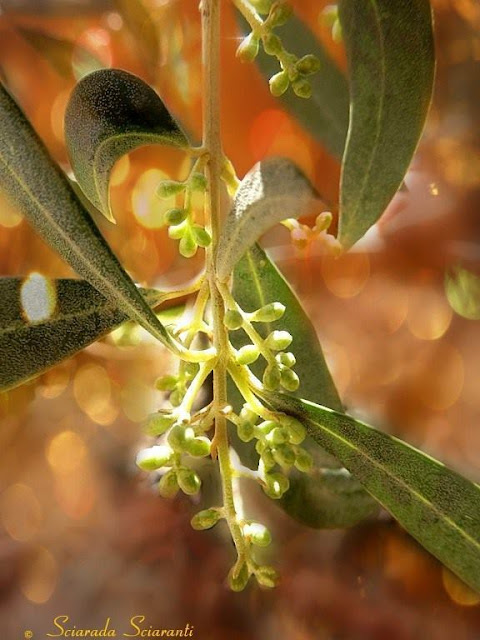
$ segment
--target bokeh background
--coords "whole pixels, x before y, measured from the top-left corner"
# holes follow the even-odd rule
[[[234,553],[225,531],[193,532],[188,524],[196,505],[186,496],[171,502],[161,500],[132,462],[143,441],[141,421],[164,400],[153,387],[155,379],[170,368],[171,359],[141,331],[119,331],[31,383],[0,396],[0,636],[6,640],[22,638],[28,629],[39,639],[52,630],[53,617],[66,614],[78,629],[101,627],[110,616],[112,627],[124,628],[130,616],[144,614],[152,628],[195,626],[195,637],[204,640],[270,640],[456,639],[477,640],[480,636],[480,600],[411,539],[387,514],[348,531],[311,531],[291,521],[252,487],[245,487],[246,500],[274,532],[274,546],[266,558],[278,565],[283,577],[278,588],[268,592],[251,585],[243,594],[230,594],[224,583]],[[476,274],[480,274],[480,6],[477,0],[433,0],[438,64],[434,102],[420,147],[405,181],[408,189],[397,196],[380,222],[346,257],[331,259],[319,240],[300,250],[284,229],[266,235],[265,243],[295,287],[313,319],[337,385],[350,412],[418,446],[475,481],[480,481],[480,288]],[[68,171],[63,135],[63,114],[76,77],[97,65],[122,67],[152,83],[191,137],[199,139],[201,127],[201,45],[198,0],[2,0],[0,18],[0,73],[57,161]],[[225,149],[240,177],[264,155],[285,154],[298,162],[335,211],[340,166],[271,98],[265,81],[253,65],[242,65],[235,59],[238,31],[232,8],[223,2],[222,65],[222,127]],[[189,261],[179,257],[161,222],[165,204],[154,196],[160,179],[185,176],[188,167],[181,152],[144,148],[121,160],[115,168],[111,190],[117,226],[97,222],[131,274],[144,286],[183,283],[202,267],[202,254]],[[0,274],[25,276],[34,271],[52,277],[72,276],[68,268],[35,234],[0,193]],[[294,0],[295,11],[307,21],[340,65],[344,65],[342,49],[318,17],[326,1]]]

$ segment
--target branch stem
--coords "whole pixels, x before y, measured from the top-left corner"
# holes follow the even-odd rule
[[[220,123],[220,0],[202,0],[201,8],[202,22],[203,66],[204,77],[203,82],[203,138],[202,145],[207,153],[206,173],[208,184],[208,191],[206,200],[207,218],[211,228],[212,244],[207,249],[207,276],[210,287],[210,298],[212,307],[213,343],[217,356],[213,372],[213,404],[215,408],[215,434],[212,446],[218,457],[222,481],[222,488],[225,516],[240,559],[245,559],[247,550],[244,537],[238,521],[234,497],[233,472],[230,455],[226,418],[221,410],[227,403],[227,367],[229,355],[229,346],[228,333],[224,324],[225,308],[223,298],[217,286],[215,263],[221,220],[221,200],[223,157]]]

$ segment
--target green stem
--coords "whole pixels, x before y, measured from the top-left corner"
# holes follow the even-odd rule
[[[245,558],[247,550],[243,534],[238,522],[233,489],[233,475],[231,463],[226,419],[221,410],[227,403],[227,366],[229,354],[228,334],[223,321],[225,312],[223,299],[217,287],[215,261],[219,235],[221,210],[220,203],[221,177],[223,165],[223,157],[220,127],[220,46],[220,0],[202,0],[201,10],[202,16],[202,32],[204,75],[203,134],[203,145],[207,152],[206,173],[209,187],[206,201],[212,236],[212,244],[207,250],[207,276],[209,281],[213,323],[213,346],[218,354],[213,373],[213,403],[216,408],[214,446],[217,452],[222,480],[222,490],[226,520],[240,558]]]

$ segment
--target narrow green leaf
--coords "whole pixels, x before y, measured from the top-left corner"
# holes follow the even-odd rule
[[[453,310],[459,315],[467,319],[474,320],[480,320],[480,277],[472,272],[457,266],[445,275],[445,290],[448,301]]]
[[[159,144],[187,148],[188,141],[154,90],[139,78],[127,72],[116,69],[103,69],[88,75],[79,82],[73,91],[66,111],[65,122],[66,143],[75,177],[87,197],[109,220],[114,221],[110,206],[109,191],[109,177],[115,162],[122,156],[138,147],[151,144]]]
[[[264,232],[277,223],[287,218],[297,218],[320,209],[320,202],[316,197],[315,190],[300,169],[289,159],[278,157],[272,157],[257,163],[247,174],[242,181],[235,195],[233,206],[225,221],[218,243],[217,256],[217,274],[220,280],[226,280],[230,275],[236,263]]]
[[[65,175],[54,162],[40,139],[8,92],[0,84],[0,186],[35,228],[46,242],[56,250],[74,270],[121,310],[151,333],[164,344],[175,349],[177,345],[152,311],[109,247],[90,216],[82,206]]]
[[[340,0],[339,13],[348,58],[351,100],[349,129],[342,167],[340,205],[339,240],[347,248],[354,244],[379,218],[399,188],[415,151],[424,126],[431,98],[435,63],[431,10],[429,0],[403,0],[399,3],[388,0]]]
[[[282,410],[294,415],[306,425],[311,436],[320,446],[336,456],[354,476],[399,522],[414,538],[472,588],[480,593],[480,486],[466,479],[420,451],[394,437],[373,428],[348,416],[314,404],[281,394],[265,392],[265,397],[276,410]]]
[[[0,391],[4,391],[19,385],[35,377],[94,342],[129,318],[85,281],[69,279],[50,280],[38,274],[32,274],[26,278],[0,278],[0,354]],[[152,307],[163,302],[165,295],[159,291],[144,291],[145,298]]]
[[[39,54],[47,59],[50,64],[56,71],[61,76],[69,78],[73,75],[78,79],[91,72],[100,69],[104,67],[103,63],[93,54],[83,47],[73,42],[52,35],[37,29],[23,27],[19,27],[18,31]]]
[[[274,329],[286,330],[294,337],[291,348],[297,360],[294,369],[300,377],[300,387],[297,393],[316,401],[341,411],[342,405],[324,358],[315,330],[298,299],[284,278],[262,249],[255,244],[238,263],[234,271],[233,286],[234,297],[244,310],[251,311],[273,302],[281,302],[286,308],[284,316],[273,324],[258,324],[257,328],[264,337]],[[319,528],[346,527],[354,524],[374,511],[377,505],[345,469],[340,469],[337,461],[322,451],[309,437],[303,445],[314,457],[315,466],[310,475],[293,471],[290,476],[290,489],[278,503],[288,514],[308,526]],[[238,349],[246,343],[246,336],[239,330],[230,334],[233,345]],[[252,448],[243,447],[245,463],[256,464],[259,458]],[[230,389],[229,401],[238,407],[241,403],[239,396]],[[264,365],[257,361],[251,368],[261,379]]]
[[[345,77],[309,28],[298,18],[291,16],[285,25],[276,30],[286,50],[300,57],[306,54],[314,54],[320,61],[321,67],[319,72],[309,77],[312,87],[312,96],[308,99],[299,98],[290,90],[286,91],[278,100],[299,122],[310,134],[323,144],[335,156],[340,159],[344,150],[349,118],[349,99],[348,86]],[[258,66],[264,77],[268,80],[279,71],[278,61],[261,50],[256,59]],[[242,27],[245,33],[247,28],[242,20]]]

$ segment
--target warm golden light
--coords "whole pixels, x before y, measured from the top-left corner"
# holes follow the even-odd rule
[[[42,519],[42,511],[41,506],[31,487],[27,485],[18,483],[11,486],[0,495],[0,519],[3,526],[11,538],[20,542],[24,542],[33,538],[39,530]]]
[[[416,337],[423,340],[436,340],[442,337],[446,332],[450,325],[452,317],[452,310],[447,301],[443,293],[432,289],[423,288],[419,288],[412,293],[409,297],[409,305],[407,319],[407,325],[411,333]]]
[[[46,453],[47,460],[53,471],[61,475],[76,472],[82,467],[87,454],[86,446],[81,436],[73,431],[66,430],[53,437],[48,445]]]
[[[24,572],[20,580],[20,588],[25,597],[30,601],[36,604],[43,604],[49,600],[56,586],[58,575],[58,565],[55,559],[49,550],[43,547],[38,547],[32,560],[26,567]]]
[[[111,424],[117,415],[117,410],[112,402],[112,391],[110,379],[105,369],[99,365],[91,364],[87,364],[79,369],[75,376],[73,385],[75,398],[79,407],[90,419],[98,424],[105,425]]]

